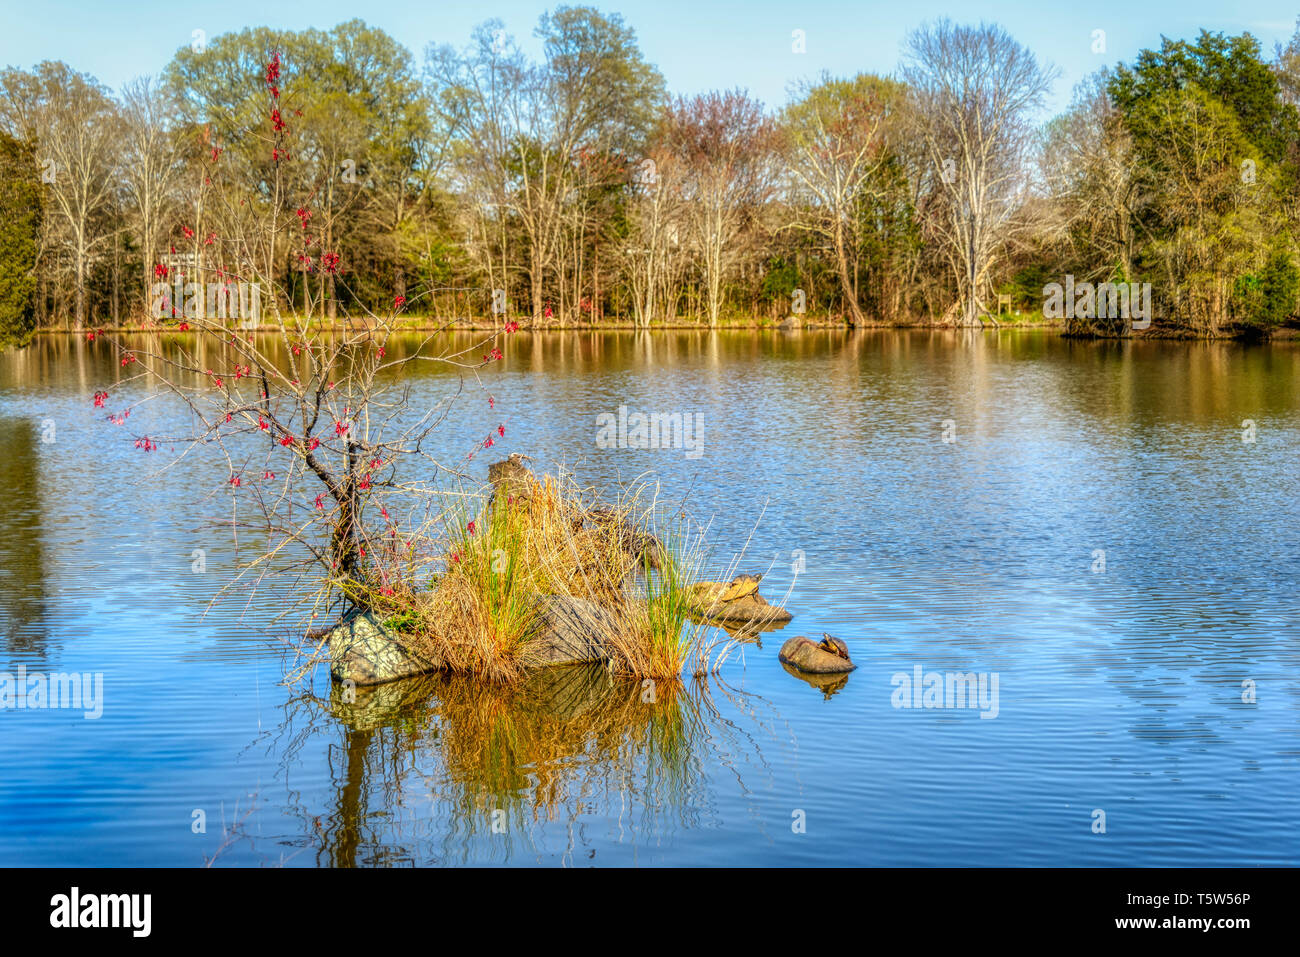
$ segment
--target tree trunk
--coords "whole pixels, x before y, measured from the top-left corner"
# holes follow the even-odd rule
[[[76,259],[75,299],[74,318],[75,328],[79,330],[84,327],[86,311],[86,288],[85,265],[85,255],[83,246],[79,244]]]
[[[842,225],[837,225],[835,232],[835,244],[838,270],[843,296],[849,305],[851,319],[850,325],[855,327],[864,323],[864,317],[857,299],[856,290],[856,283],[852,281],[849,273],[847,251],[844,241]]]

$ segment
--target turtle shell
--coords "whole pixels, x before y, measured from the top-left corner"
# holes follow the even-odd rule
[[[762,576],[742,575],[735,577],[726,587],[718,600],[728,602],[753,594],[757,591],[759,582]]]
[[[823,633],[823,640],[820,644],[820,647],[827,651],[847,660],[850,658],[847,646],[845,642],[826,633]]]
[[[717,603],[721,600],[727,586],[717,582],[703,581],[691,585],[693,596],[697,602],[706,605],[712,605]]]

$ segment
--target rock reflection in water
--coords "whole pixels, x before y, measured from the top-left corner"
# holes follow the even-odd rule
[[[755,622],[737,623],[715,621],[693,617],[689,620],[695,623],[700,623],[715,627],[726,633],[730,639],[737,642],[754,644],[761,649],[762,645],[762,635],[769,632],[781,630],[789,625],[788,621],[754,623]]]
[[[789,674],[799,679],[822,693],[824,698],[828,700],[835,694],[844,688],[849,679],[850,672],[828,673],[813,673],[801,671],[784,662],[780,662],[781,667]]]

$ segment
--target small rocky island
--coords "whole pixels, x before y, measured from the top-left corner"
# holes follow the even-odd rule
[[[690,661],[699,673],[709,640],[704,634],[716,627],[763,630],[790,622],[791,612],[767,602],[757,591],[762,575],[740,575],[727,582],[690,580],[693,563],[683,558],[676,543],[665,544],[654,530],[650,513],[625,500],[612,504],[587,504],[577,490],[550,476],[538,479],[517,454],[490,466],[486,510],[452,533],[441,573],[432,578],[427,589],[354,608],[323,637],[333,678],[364,687],[435,671],[483,673],[502,678],[540,667],[591,662],[607,663],[612,670],[645,677],[673,677]]]

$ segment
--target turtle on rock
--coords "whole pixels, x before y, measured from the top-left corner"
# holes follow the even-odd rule
[[[762,577],[761,575],[740,575],[726,583],[709,581],[696,582],[692,588],[697,600],[708,607],[729,603],[750,595],[756,594],[759,582]]]
[[[756,593],[763,576],[762,574],[754,575],[743,574],[737,576],[728,584],[719,597],[719,601],[728,602]]]
[[[844,642],[824,633],[821,643],[814,643],[811,639],[801,636],[789,639],[781,648],[778,657],[779,661],[801,672],[813,674],[823,674],[844,673],[852,671],[856,668],[849,657],[848,650]]]
[[[846,644],[843,640],[836,638],[827,633],[823,633],[822,637],[823,639],[817,646],[824,651],[834,654],[846,660],[850,659],[848,648]]]

